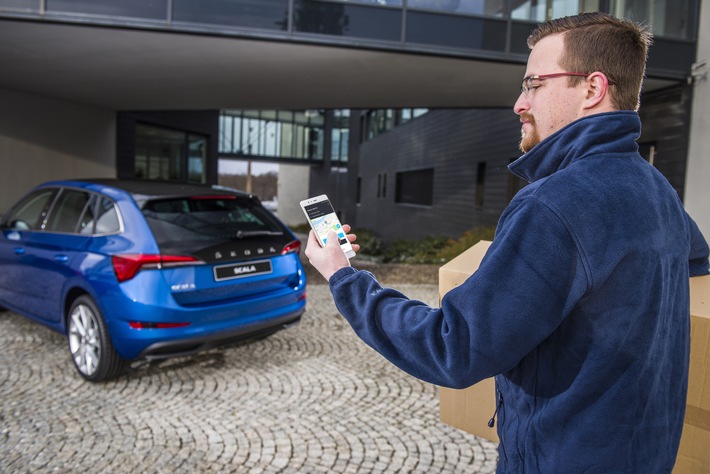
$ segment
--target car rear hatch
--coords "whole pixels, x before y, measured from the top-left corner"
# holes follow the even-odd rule
[[[226,194],[153,199],[144,203],[142,211],[156,239],[165,263],[161,263],[162,273],[176,301],[183,305],[193,305],[217,303],[232,299],[253,297],[261,299],[281,293],[292,293],[302,279],[298,257],[300,243],[289,230],[254,198],[237,195]]]

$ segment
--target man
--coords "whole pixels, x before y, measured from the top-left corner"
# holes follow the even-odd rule
[[[555,20],[540,25],[528,40],[531,49],[521,93],[513,109],[520,117],[523,155],[509,166],[510,171],[531,183],[517,194],[501,216],[493,243],[477,271],[467,281],[444,296],[441,308],[432,308],[379,285],[371,274],[351,268],[333,237],[322,250],[311,234],[305,254],[328,281],[338,309],[365,342],[406,372],[436,385],[463,388],[495,374],[498,400],[499,472],[630,472],[671,472],[675,461],[684,418],[689,360],[689,275],[708,274],[708,246],[669,183],[639,155],[636,140],[641,132],[637,108],[651,35],[639,25],[597,12]]]

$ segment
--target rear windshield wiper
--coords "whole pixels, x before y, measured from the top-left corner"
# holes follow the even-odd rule
[[[235,235],[236,238],[243,238],[257,236],[278,236],[283,235],[283,232],[277,231],[263,231],[265,230],[257,231],[245,231],[239,230]]]

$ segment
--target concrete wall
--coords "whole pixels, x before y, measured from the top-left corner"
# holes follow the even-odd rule
[[[96,108],[0,89],[0,214],[5,213],[17,199],[33,186],[46,180],[83,177],[114,177],[116,172],[115,150],[116,146],[116,120],[114,111]]]
[[[302,165],[289,165],[279,164],[277,191],[278,205],[277,215],[287,226],[293,226],[306,223],[306,219],[304,214],[300,207],[300,201],[308,198],[310,167]]]
[[[706,1],[701,3],[697,59],[698,63],[705,62],[705,66],[699,71],[700,75],[695,78],[694,87],[694,95],[686,183],[684,202],[689,213],[696,221],[707,240],[710,240],[710,118],[708,112],[710,108],[710,4]]]

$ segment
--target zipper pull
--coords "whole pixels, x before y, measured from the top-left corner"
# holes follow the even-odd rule
[[[489,428],[493,428],[495,425],[495,419],[503,402],[503,398],[501,393],[500,392],[496,386],[496,390],[498,397],[498,402],[497,402],[495,410],[492,417],[489,420],[487,424]]]

